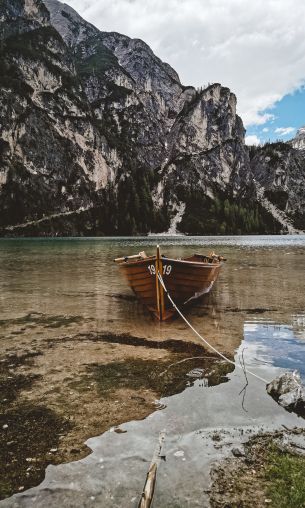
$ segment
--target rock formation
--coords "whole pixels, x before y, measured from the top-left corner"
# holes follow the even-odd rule
[[[55,0],[2,0],[0,11],[1,28],[0,35],[0,234],[5,235],[74,235],[145,234],[149,232],[178,231],[193,234],[294,232],[296,223],[303,225],[304,213],[301,186],[304,159],[288,155],[283,147],[283,159],[279,165],[262,149],[250,158],[244,139],[245,131],[241,120],[236,113],[236,96],[218,83],[199,90],[182,85],[178,75],[168,64],[161,61],[143,41],[112,32],[102,32],[81,18],[72,8]],[[290,146],[287,153],[296,153],[296,149]]]
[[[295,137],[291,142],[291,143],[293,147],[294,148],[298,150],[305,150],[305,126],[301,128],[300,128],[297,133]]]

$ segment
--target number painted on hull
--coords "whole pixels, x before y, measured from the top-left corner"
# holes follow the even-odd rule
[[[150,265],[149,264],[148,269],[151,275],[155,275],[156,274],[156,270],[154,265]]]
[[[163,265],[163,275],[170,275],[172,271],[172,266],[170,265]],[[148,265],[148,269],[151,275],[156,275],[156,270],[155,265]]]
[[[170,274],[172,270],[172,266],[170,265],[163,265],[163,275],[170,275]]]

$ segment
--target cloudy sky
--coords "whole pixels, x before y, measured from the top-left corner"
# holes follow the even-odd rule
[[[183,83],[200,87],[213,82],[220,82],[236,93],[238,100],[238,109],[247,129],[248,142],[255,143],[277,139],[286,140],[294,136],[296,129],[305,124],[305,0],[65,0],[68,4],[75,8],[83,17],[104,31],[117,31],[146,41],[158,56],[172,65],[178,72]]]

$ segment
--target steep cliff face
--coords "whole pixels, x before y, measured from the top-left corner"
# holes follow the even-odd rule
[[[98,197],[99,190],[104,188],[112,179],[117,163],[107,142],[96,125],[94,116],[76,72],[74,63],[60,34],[50,25],[49,12],[43,3],[37,0],[25,0],[13,5],[7,1],[6,8],[10,21],[8,30],[4,30],[1,48],[1,156],[0,183],[1,187],[0,214],[2,225],[21,223],[55,213],[66,213],[72,210],[86,209],[94,205]],[[17,29],[20,24],[21,30]]]
[[[281,142],[268,144],[260,148],[255,148],[252,152],[251,168],[257,190],[258,199],[282,225],[289,232],[300,232],[296,230],[305,230],[305,155],[302,150],[294,147],[295,146],[302,147],[302,140],[298,134],[297,138],[290,143]]]
[[[0,7],[1,31],[0,62],[0,114],[0,226],[3,234],[130,234],[179,229],[189,233],[278,232],[284,225],[256,198],[257,188],[253,181],[248,152],[244,143],[244,128],[241,120],[236,114],[236,98],[228,89],[216,84],[199,91],[182,85],[176,72],[167,64],[161,61],[143,41],[129,38],[121,34],[102,32],[82,19],[73,9],[55,0],[3,0]]]

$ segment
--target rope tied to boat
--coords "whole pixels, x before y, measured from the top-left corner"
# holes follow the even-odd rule
[[[224,360],[228,363],[240,369],[244,372],[267,384],[269,383],[267,380],[249,370],[244,366],[240,365],[227,357],[208,342],[192,325],[183,314],[171,297],[165,285],[164,281],[160,272],[158,270],[158,277],[159,281],[163,288],[169,300],[174,308],[180,316],[199,339],[214,352]]]

